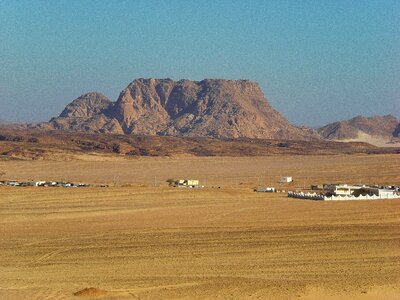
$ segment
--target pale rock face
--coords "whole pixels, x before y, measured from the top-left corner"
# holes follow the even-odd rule
[[[123,129],[127,133],[157,134],[158,130],[166,126],[169,118],[168,114],[163,108],[161,99],[157,91],[164,92],[165,87],[168,91],[168,87],[163,84],[158,84],[154,79],[144,80],[134,80],[129,86],[122,91],[114,107],[114,116],[121,124]]]
[[[92,92],[93,93],[88,93],[81,96],[68,105],[66,107],[60,115],[60,117],[68,118],[71,117],[87,118],[97,114],[101,114],[101,113],[112,105],[112,102],[106,97],[100,93]]]
[[[332,140],[340,140],[357,139],[360,133],[362,134],[366,134],[373,137],[384,137],[388,138],[399,137],[400,130],[400,120],[390,114],[385,116],[378,116],[370,117],[358,116],[352,119],[333,123],[327,125],[318,129],[318,131],[321,135],[324,138]]]
[[[200,81],[161,79],[137,79],[128,85],[120,94],[116,102],[112,103],[102,95],[97,93],[90,93],[80,97],[69,104],[59,117],[51,120],[46,126],[51,126],[55,128],[80,131],[155,135],[206,136],[228,138],[242,138],[311,139],[318,139],[319,135],[314,131],[297,127],[291,124],[278,112],[270,106],[257,83],[246,80],[233,80],[207,79]]]

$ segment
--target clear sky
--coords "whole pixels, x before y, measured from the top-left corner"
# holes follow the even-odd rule
[[[163,78],[200,80],[206,78],[247,79],[259,82],[268,100],[291,121],[297,124],[315,126],[361,114],[367,115],[388,114],[400,115],[400,0],[380,0],[316,0],[268,1],[244,0],[240,1],[218,0],[140,1],[106,0],[47,0],[0,0],[0,120],[29,122],[44,121],[59,114],[67,103],[86,92],[99,90],[115,102],[120,91],[136,78]]]

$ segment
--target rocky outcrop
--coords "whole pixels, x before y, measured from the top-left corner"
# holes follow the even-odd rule
[[[68,104],[59,116],[59,117],[51,119],[49,122],[39,124],[37,127],[44,129],[56,129],[89,132],[100,132],[105,133],[105,132],[122,134],[123,131],[118,121],[112,116],[114,103],[112,102],[105,96],[100,93],[92,92],[83,95]]]
[[[358,116],[349,120],[346,120],[332,123],[318,129],[318,131],[321,135],[324,138],[332,140],[357,139],[360,133],[378,137],[385,137],[389,138],[394,137],[399,137],[400,120],[392,115],[387,115],[385,116],[378,116],[370,117]]]
[[[137,79],[128,85],[120,94],[116,102],[112,102],[99,93],[91,93],[81,96],[66,107],[59,117],[53,118],[50,122],[39,125],[44,128],[52,128],[78,131],[152,135],[201,136],[236,138],[307,139],[318,139],[319,135],[312,130],[297,127],[289,123],[281,114],[271,107],[257,83],[246,80],[233,80],[207,79],[200,81],[161,79]]]
[[[103,94],[95,92],[91,92],[93,93],[88,93],[81,96],[66,106],[62,113],[60,115],[61,118],[89,118],[95,115],[104,113],[111,108],[113,103],[105,96]]]

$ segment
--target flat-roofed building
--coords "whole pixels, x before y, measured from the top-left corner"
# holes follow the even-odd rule
[[[180,187],[190,187],[192,188],[199,187],[199,180],[193,179],[181,179],[177,181],[177,186]]]

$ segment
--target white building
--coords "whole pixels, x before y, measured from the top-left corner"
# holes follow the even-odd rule
[[[276,189],[273,187],[259,187],[259,188],[255,190],[258,192],[276,192]]]
[[[284,176],[283,178],[282,176],[279,182],[282,183],[289,183],[293,182],[293,178],[289,176]]]
[[[180,187],[186,187],[193,188],[200,187],[199,182],[199,180],[189,179],[181,179],[177,181],[177,186]]]
[[[357,197],[361,195],[362,196],[368,195],[371,196],[379,196],[385,198],[392,195],[395,191],[396,190],[378,188],[376,187],[372,187],[363,185],[363,186],[342,185],[338,185],[336,186],[330,190],[331,193],[338,196],[348,196],[352,195]]]
[[[343,184],[345,185],[339,185],[333,186],[331,192],[335,194],[336,195],[344,196],[349,195],[353,195],[355,191],[357,191],[361,189],[363,187],[359,186],[354,186]]]

